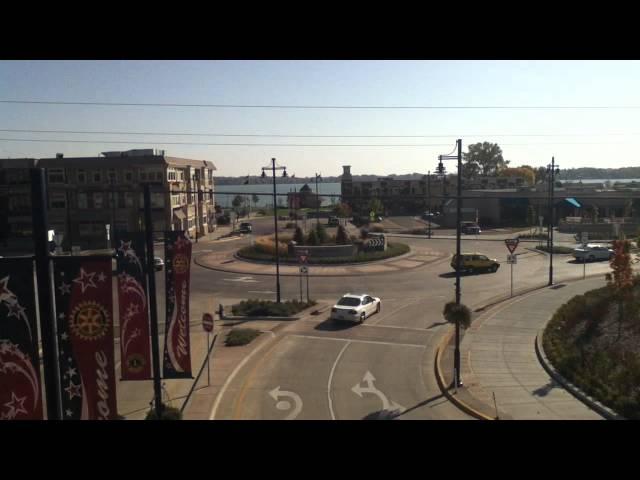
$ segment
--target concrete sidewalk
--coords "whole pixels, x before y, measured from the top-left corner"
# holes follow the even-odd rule
[[[521,420],[542,419],[603,419],[600,415],[573,396],[549,376],[540,363],[535,352],[536,336],[560,306],[574,296],[605,285],[604,278],[592,278],[566,284],[562,283],[533,292],[498,305],[477,318],[465,333],[461,345],[461,368],[465,394],[471,397],[470,405],[490,417],[495,417],[494,394],[500,418]]]

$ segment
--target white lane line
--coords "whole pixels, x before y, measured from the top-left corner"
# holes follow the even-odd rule
[[[354,339],[348,339],[333,337],[321,336],[299,335],[288,335],[292,337],[302,338],[315,339],[335,341],[348,342],[358,343],[373,344],[377,344],[395,346],[401,346],[423,348],[427,347],[424,345],[414,344],[398,343],[377,341],[373,341]]]
[[[424,328],[415,328],[399,326],[386,325],[370,324],[363,324],[359,326],[362,327],[385,328],[393,329],[397,329],[411,331],[417,331],[425,333],[430,333],[430,332],[426,327]]]
[[[331,417],[332,421],[336,419],[333,409],[332,405],[331,392],[331,387],[333,375],[338,362],[346,349],[352,342],[348,341],[341,350],[337,356],[334,362],[329,376],[328,383],[328,389],[327,393],[328,399],[328,403]]]
[[[269,342],[266,342],[252,352],[246,357],[242,361],[234,370],[230,376],[226,380],[218,394],[210,415],[209,420],[214,420],[218,408],[222,398],[232,380],[234,379],[236,375],[244,365]],[[276,336],[271,332],[274,338]]]

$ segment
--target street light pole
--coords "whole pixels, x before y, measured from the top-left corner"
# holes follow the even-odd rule
[[[276,179],[275,172],[277,170],[283,170],[283,177],[287,177],[286,167],[282,166],[276,167],[275,158],[272,158],[272,167],[262,167],[262,178],[266,178],[265,170],[272,170],[273,186],[274,224],[275,230],[275,242],[276,264],[276,276],[277,298],[277,303],[281,303],[281,293],[279,277],[279,247],[278,238],[277,205]]]
[[[552,156],[552,163],[546,167],[549,174],[549,211],[548,234],[548,248],[550,261],[549,266],[549,277],[548,286],[553,285],[553,240],[554,208],[554,198],[555,178],[555,174],[559,172],[559,166],[555,164],[555,160]]]
[[[460,306],[461,300],[461,219],[462,182],[462,139],[456,140],[457,155],[439,155],[438,173],[443,174],[445,169],[442,163],[443,160],[457,160],[457,188],[456,211],[456,281],[455,286],[456,290],[455,297],[455,303]],[[458,319],[455,324],[455,342],[454,361],[455,383],[456,387],[462,385],[460,370],[461,361],[460,360],[460,325]]]
[[[432,210],[431,201],[430,180],[430,171],[428,171],[427,178],[428,201],[428,210],[429,214],[427,219],[428,221],[428,238],[431,239],[432,231],[431,221],[433,217]]]
[[[319,195],[318,184],[318,180],[321,179],[321,175],[317,173],[315,174],[316,194],[316,207],[317,225],[316,227],[318,230],[319,226],[319,212],[320,204]]]

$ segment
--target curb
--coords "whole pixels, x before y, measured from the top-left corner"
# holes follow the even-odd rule
[[[611,420],[624,420],[626,419],[584,392],[566,379],[556,370],[546,356],[543,346],[543,337],[546,324],[536,336],[535,345],[535,352],[540,363],[547,373],[566,390],[577,399],[606,419]],[[548,324],[552,317],[546,322]]]
[[[448,389],[445,385],[443,375],[440,366],[440,360],[442,351],[444,346],[449,343],[454,333],[454,328],[452,327],[437,347],[435,361],[435,374],[438,385],[441,391],[449,401],[456,405],[461,410],[479,420],[497,420],[496,418],[486,415],[463,402],[450,393]]]

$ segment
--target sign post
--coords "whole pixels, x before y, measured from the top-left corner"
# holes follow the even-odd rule
[[[583,247],[585,247],[588,242],[588,233],[586,232],[581,232],[581,242]],[[586,258],[583,258],[583,279],[587,278],[586,277]]]
[[[202,318],[202,322],[203,328],[207,333],[206,345],[207,345],[206,351],[207,353],[207,373],[208,381],[207,386],[210,386],[210,351],[209,353],[210,345],[210,332],[213,330],[214,322],[213,316],[209,313],[204,313]]]
[[[299,272],[300,272],[299,276],[300,290],[300,301],[302,302],[303,298],[302,285],[302,275],[304,274],[306,275],[307,291],[307,303],[309,300],[309,287],[308,270],[307,263],[309,256],[309,249],[300,249],[302,250],[297,250],[297,254],[300,266]]]
[[[513,253],[516,249],[519,243],[519,238],[514,239],[505,239],[505,244],[510,253],[507,259],[508,263],[511,264],[511,297],[513,297],[513,266],[517,261],[517,256]]]

